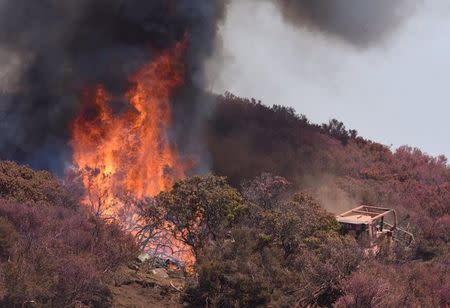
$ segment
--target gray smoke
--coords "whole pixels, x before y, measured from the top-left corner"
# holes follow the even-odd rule
[[[216,40],[217,24],[223,19],[227,0],[42,0],[38,1],[22,0],[0,0],[0,50],[19,55],[26,55],[26,69],[21,74],[14,91],[0,91],[0,124],[3,132],[0,136],[0,159],[10,159],[31,164],[35,167],[61,171],[70,153],[67,143],[70,124],[75,115],[79,102],[80,92],[87,86],[94,86],[101,83],[113,94],[122,94],[129,86],[127,77],[160,50],[171,47],[188,33],[189,38],[186,59],[188,74],[185,87],[199,89],[203,88],[203,61],[211,55]],[[188,100],[185,104],[197,104]]]
[[[308,29],[330,35],[359,47],[364,48],[373,46],[388,39],[395,31],[411,14],[415,0],[272,0],[280,9],[285,19],[289,22]]]
[[[217,29],[225,14],[229,0],[11,0],[0,0],[0,55],[14,55],[3,65],[4,60],[0,60],[0,121],[0,159],[10,159],[28,163],[35,167],[61,172],[70,156],[70,150],[68,146],[69,128],[79,105],[79,99],[82,89],[102,83],[108,91],[118,96],[129,88],[128,76],[160,50],[171,47],[188,33],[188,47],[186,55],[187,77],[184,87],[177,92],[174,98],[175,114],[173,133],[185,151],[201,155],[203,151],[199,141],[204,123],[203,119],[211,110],[205,107],[214,97],[205,93],[204,65],[217,45]],[[341,38],[357,46],[368,46],[388,36],[407,15],[405,7],[406,0],[273,0],[288,21]],[[13,75],[10,71],[20,68],[20,74]]]

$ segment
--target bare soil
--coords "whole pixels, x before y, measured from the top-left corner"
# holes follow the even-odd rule
[[[114,282],[111,288],[113,295],[113,301],[112,306],[117,308],[128,307],[132,308],[174,307],[183,307],[182,297],[181,299],[182,292],[185,287],[185,278],[180,272],[169,272],[162,268],[156,269],[142,265],[140,266],[133,265],[119,269],[114,278]]]

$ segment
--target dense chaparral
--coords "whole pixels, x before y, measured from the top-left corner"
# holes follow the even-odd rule
[[[216,111],[210,119],[208,141],[213,173],[228,177],[206,176],[188,177],[155,197],[144,198],[139,201],[141,222],[154,230],[163,229],[185,245],[196,258],[192,271],[186,271],[186,285],[172,305],[222,307],[307,305],[345,307],[414,306],[444,307],[450,303],[449,259],[450,171],[445,157],[433,158],[416,149],[405,147],[392,151],[386,147],[358,136],[356,131],[346,130],[343,124],[334,120],[323,126],[312,124],[303,116],[299,116],[291,109],[279,106],[267,107],[255,101],[243,99],[229,94],[218,98]],[[109,306],[121,298],[113,284],[115,272],[138,256],[138,249],[131,235],[114,222],[104,220],[83,205],[84,192],[83,175],[69,173],[62,184],[47,172],[37,172],[10,162],[1,162],[0,167],[0,206],[1,300],[3,305],[11,306],[34,302],[42,306],[78,305]],[[416,239],[413,247],[382,250],[377,256],[367,258],[354,238],[340,235],[339,227],[332,213],[363,203],[392,207],[398,211],[400,225],[414,233]],[[161,296],[153,300],[160,305],[168,305]],[[156,296],[148,289],[148,297]]]

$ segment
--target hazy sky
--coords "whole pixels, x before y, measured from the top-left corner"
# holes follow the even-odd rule
[[[396,147],[405,144],[418,147],[429,154],[450,156],[450,5],[448,0],[420,0],[413,16],[384,44],[365,50],[358,49],[338,40],[284,23],[280,14],[271,4],[260,0],[235,1],[229,11],[227,19],[221,30],[224,44],[223,55],[218,55],[212,62],[224,64],[214,70],[211,88],[218,94],[228,90],[237,95],[259,99],[268,105],[279,104],[291,106],[314,122],[322,123],[334,117],[344,122],[348,128],[354,128],[363,136]],[[224,57],[224,61],[218,61],[218,57]]]

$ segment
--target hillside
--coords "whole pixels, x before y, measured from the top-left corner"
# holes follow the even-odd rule
[[[355,130],[346,130],[344,124],[336,120],[320,126],[309,123],[306,117],[297,115],[293,109],[280,106],[268,107],[254,101],[239,98],[229,94],[222,98],[215,116],[210,122],[209,147],[212,157],[213,170],[218,174],[227,176],[235,185],[266,172],[285,177],[289,181],[293,183],[296,189],[310,191],[322,202],[322,206],[335,213],[361,204],[378,205],[395,208],[401,216],[400,220],[402,224],[416,230],[425,245],[420,248],[421,257],[432,257],[443,243],[448,243],[448,236],[450,205],[450,169],[446,156],[432,157],[419,150],[405,146],[393,151],[388,147],[360,137]]]
[[[254,101],[243,99],[228,94],[219,98],[216,109],[209,119],[206,140],[210,154],[212,175],[188,178],[176,183],[173,188],[154,197],[139,201],[144,225],[157,230],[166,229],[187,246],[195,257],[193,268],[173,271],[170,266],[153,263],[136,266],[134,260],[139,253],[133,239],[113,222],[105,222],[80,204],[81,186],[70,176],[60,182],[47,172],[38,171],[10,162],[0,162],[0,307],[59,307],[160,306],[189,305],[193,307],[283,307],[311,305],[329,307],[443,307],[450,305],[450,233],[450,169],[445,157],[431,157],[417,149],[406,147],[393,151],[387,147],[365,139],[336,120],[321,126],[310,123],[306,117],[297,115],[294,110],[280,106],[268,107]],[[409,247],[384,248],[375,256],[366,256],[363,247],[350,236],[342,236],[333,214],[361,204],[392,207],[399,213],[399,225],[414,234],[416,241]],[[169,275],[162,280],[151,274],[155,267],[162,267]],[[177,279],[184,282],[178,287],[170,284]]]
[[[444,156],[432,157],[419,150],[405,146],[393,151],[385,146],[360,137],[355,130],[347,130],[341,121],[333,120],[321,126],[310,123],[305,116],[297,115],[293,109],[280,106],[267,107],[253,100],[242,99],[227,93],[219,103],[218,111],[210,123],[209,146],[215,172],[228,176],[231,182],[236,184],[252,178],[265,171],[284,177],[293,184],[294,190],[307,191],[329,211],[337,213],[362,204],[390,207],[398,210],[400,226],[414,233],[416,242],[411,250],[395,252],[395,256],[379,257],[358,266],[358,270],[348,277],[341,289],[347,295],[338,300],[337,306],[365,307],[382,305],[393,306],[431,306],[448,305],[449,277],[450,169]]]

